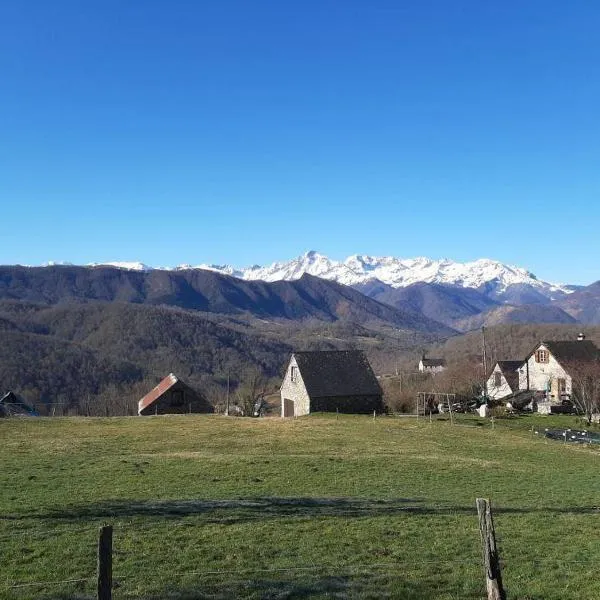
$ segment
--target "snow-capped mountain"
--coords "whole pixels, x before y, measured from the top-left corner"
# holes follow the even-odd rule
[[[408,259],[353,255],[342,261],[336,261],[314,251],[310,251],[287,262],[276,262],[266,267],[254,266],[242,269],[218,265],[200,265],[196,267],[215,271],[248,280],[258,280],[271,281],[299,279],[304,273],[335,281],[346,285],[357,286],[377,280],[393,288],[401,288],[417,283],[432,283],[479,289],[493,284],[495,291],[499,292],[513,286],[530,286],[546,296],[568,293],[573,290],[567,286],[545,282],[537,279],[535,275],[523,268],[504,264],[490,259],[483,259],[462,263],[446,259],[434,260],[423,257]]]
[[[110,266],[126,270],[143,271],[143,272],[153,270],[153,268],[139,261],[126,262],[120,261],[115,261],[113,262],[89,263],[85,266],[95,267],[100,266]]]
[[[177,271],[199,269],[208,270],[246,280],[260,280],[268,282],[296,280],[307,274],[334,281],[346,285],[361,288],[367,284],[380,283],[395,289],[402,288],[418,283],[440,284],[480,290],[490,297],[503,301],[511,298],[504,294],[509,291],[519,294],[524,290],[549,299],[555,299],[573,291],[574,287],[542,281],[525,269],[489,259],[481,259],[463,263],[445,259],[435,260],[424,257],[405,259],[388,256],[380,257],[365,255],[352,255],[341,261],[331,259],[315,251],[309,251],[287,262],[275,262],[268,266],[253,265],[244,269],[227,265],[203,264],[197,265],[182,264],[174,268],[158,267],[160,269]],[[138,261],[90,263],[90,267],[111,266],[123,269],[147,272],[157,268]]]
[[[144,271],[150,271],[154,268],[138,261],[109,261],[107,262],[96,262],[88,263],[84,266],[91,267],[109,266],[125,270]],[[48,261],[40,265],[45,267],[56,266],[75,266],[75,264],[67,261]]]

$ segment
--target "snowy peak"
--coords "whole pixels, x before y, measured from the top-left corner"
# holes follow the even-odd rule
[[[349,286],[360,286],[368,282],[378,281],[394,288],[402,288],[417,283],[426,283],[450,285],[486,291],[499,298],[512,286],[525,286],[550,299],[573,291],[571,287],[542,281],[526,269],[485,258],[463,263],[444,258],[436,260],[425,257],[403,259],[390,256],[380,257],[354,254],[341,261],[334,260],[312,249],[291,260],[284,262],[275,262],[268,266],[255,265],[245,268],[238,268],[228,265],[206,264],[194,265],[182,264],[172,270],[188,270],[197,269],[208,270],[246,280],[260,280],[269,282],[285,280],[296,280],[307,274],[334,281]],[[137,271],[149,271],[154,268],[140,262],[121,262],[92,263],[86,266],[108,266]]]
[[[258,280],[271,281],[299,279],[305,273],[352,286],[360,285],[375,279],[395,288],[399,288],[422,282],[442,284],[479,289],[492,283],[498,292],[512,285],[529,285],[543,292],[569,292],[568,288],[538,280],[533,274],[522,268],[505,264],[489,259],[483,259],[462,263],[446,259],[434,260],[424,257],[402,259],[389,256],[379,257],[364,255],[352,255],[342,261],[336,261],[314,251],[309,251],[298,257],[287,262],[276,262],[266,267],[254,267],[238,270],[227,267],[205,267],[249,280]]]
[[[91,267],[108,266],[127,270],[140,271],[144,272],[152,270],[153,268],[141,262],[137,261],[128,262],[126,261],[115,261],[113,262],[89,263],[86,265]]]

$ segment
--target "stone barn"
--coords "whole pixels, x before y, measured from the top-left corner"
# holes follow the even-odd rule
[[[194,390],[171,373],[166,377],[154,388],[138,402],[138,414],[142,416],[152,415],[173,414],[204,413],[212,413],[214,409],[203,395]]]
[[[383,408],[383,393],[378,381],[364,353],[360,351],[308,351],[294,353],[290,359],[280,390],[282,417],[300,416],[315,412],[364,413],[381,412]]]

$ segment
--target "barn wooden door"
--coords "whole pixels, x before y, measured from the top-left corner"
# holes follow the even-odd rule
[[[283,416],[286,417],[293,417],[294,415],[294,401],[286,398],[284,400],[283,412]]]

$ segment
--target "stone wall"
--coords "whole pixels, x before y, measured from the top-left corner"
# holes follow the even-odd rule
[[[281,417],[309,415],[310,409],[310,400],[295,359],[292,357],[287,369],[280,389],[281,407]],[[294,413],[289,415],[285,411],[285,399],[292,401]],[[296,369],[294,379],[292,380],[292,368]]]
[[[538,349],[545,349],[549,354],[549,359],[547,363],[540,363],[536,362],[536,352],[532,354],[525,365],[519,369],[519,389],[523,390],[527,389],[535,391],[549,391],[548,400],[553,402],[560,403],[561,399],[558,393],[558,379],[565,379],[566,389],[565,387],[564,397],[570,397],[572,392],[572,379],[544,345],[540,345]]]
[[[354,396],[321,398],[311,399],[310,404],[310,412],[334,412],[360,414],[371,414],[375,411],[380,414],[383,410],[383,401],[380,395],[374,396]]]

